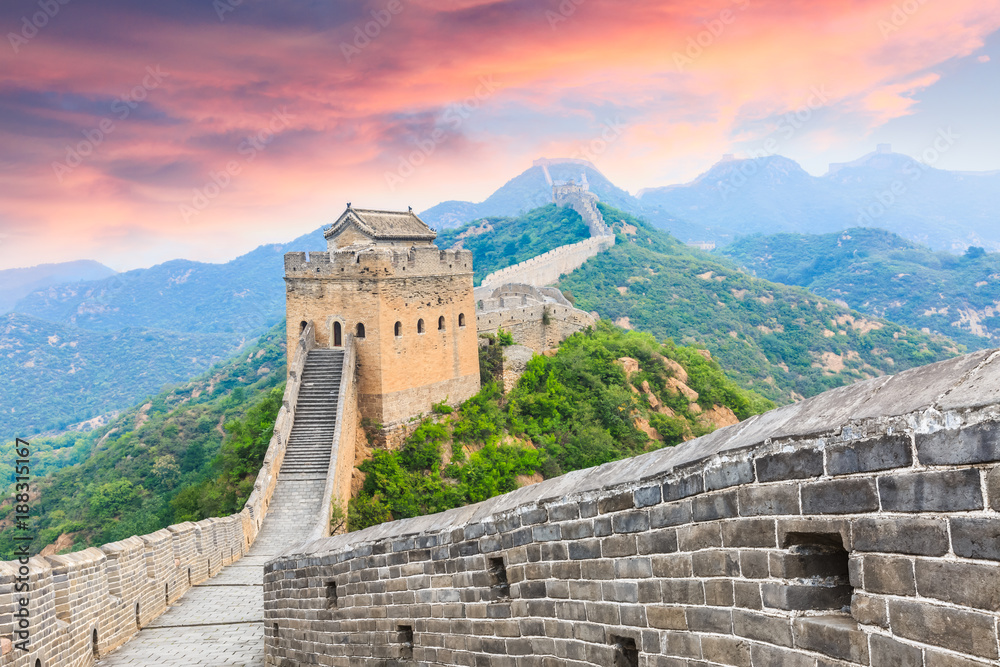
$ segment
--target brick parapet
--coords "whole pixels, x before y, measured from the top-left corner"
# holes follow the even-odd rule
[[[266,664],[303,664],[320,654],[331,664],[526,665],[730,665],[983,667],[1000,663],[1000,353],[980,353],[843,388],[762,415],[682,445],[552,479],[476,505],[318,540],[267,564],[265,572]]]
[[[564,245],[515,265],[501,269],[486,276],[481,285],[495,287],[508,283],[522,283],[539,286],[547,285],[557,282],[561,275],[569,273],[583,265],[587,260],[615,245],[615,237],[611,235],[592,237],[574,244]]]
[[[252,493],[242,511],[231,516],[177,524],[155,532],[64,555],[31,558],[25,565],[17,561],[0,562],[0,638],[11,640],[0,647],[0,667],[85,667],[123,644],[168,609],[191,587],[218,574],[224,566],[241,559],[255,539],[272,497],[289,436],[305,355],[316,343],[311,324],[300,336],[294,354],[279,416]],[[17,642],[19,598],[28,595],[29,651],[22,651],[14,646]],[[26,593],[15,590],[20,577],[26,577],[29,588]]]

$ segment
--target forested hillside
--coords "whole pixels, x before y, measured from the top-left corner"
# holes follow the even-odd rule
[[[842,301],[858,311],[949,336],[973,349],[1000,345],[1000,254],[985,252],[982,248],[972,247],[962,255],[935,251],[887,231],[868,228],[855,228],[839,233],[820,235],[786,234],[746,237],[720,251],[761,278],[804,287],[821,296]]]
[[[478,285],[485,276],[499,269],[519,263],[560,246],[579,242],[590,237],[589,227],[574,209],[548,204],[517,217],[497,217],[482,219],[456,229],[449,229],[439,232],[436,242],[440,247],[462,247],[473,252],[474,281]]]
[[[32,513],[35,538],[30,548],[34,551],[54,543],[54,551],[77,549],[154,531],[176,522],[224,515],[238,510],[248,496],[263,457],[280,404],[285,372],[285,330],[282,322],[244,352],[195,379],[154,395],[123,413],[109,425],[89,433],[71,433],[52,438],[31,439],[33,469]],[[0,559],[12,558],[13,546],[6,528],[10,526],[11,496],[5,492],[0,507]],[[0,445],[0,487],[6,488],[12,478],[13,441]]]
[[[243,338],[229,334],[188,333],[132,328],[111,332],[99,332],[47,322],[17,312],[0,316],[0,393],[3,418],[0,422],[0,442],[17,437],[30,437],[125,408],[143,396],[160,390],[165,384],[185,381],[228,356],[243,342]]]
[[[424,421],[401,449],[393,451],[376,450],[361,466],[365,481],[350,505],[349,528],[358,529],[381,522],[436,512],[476,502],[513,490],[526,483],[677,444],[774,407],[766,398],[738,388],[703,350],[660,343],[647,333],[627,332],[602,320],[595,329],[572,335],[553,356],[534,356],[517,385],[506,395],[501,392],[494,375],[503,342],[481,349],[482,391],[453,412],[446,406],[437,406],[438,416]]]
[[[594,258],[562,280],[560,286],[574,298],[577,306],[628,327],[685,345],[706,346],[738,384],[780,402],[813,395],[830,388],[946,358],[962,352],[962,348],[948,338],[932,336],[885,320],[864,316],[799,288],[782,285],[746,275],[735,262],[688,247],[642,220],[601,203],[604,219],[615,227],[618,238],[616,246]]]

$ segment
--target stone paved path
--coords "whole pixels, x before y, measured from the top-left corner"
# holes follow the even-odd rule
[[[326,482],[325,476],[281,474],[260,532],[247,556],[226,568],[215,577],[193,587],[165,613],[141,630],[137,636],[114,652],[96,663],[100,667],[141,666],[178,667],[262,667],[264,662],[263,597],[263,566],[268,560],[305,540],[320,512]]]

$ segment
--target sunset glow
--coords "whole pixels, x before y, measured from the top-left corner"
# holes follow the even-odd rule
[[[1000,2],[975,0],[889,2],[885,0],[681,0],[674,2],[583,0],[382,0],[326,3],[207,0],[149,3],[50,0],[57,10],[32,32],[40,2],[17,0],[0,9],[5,42],[0,51],[0,268],[91,257],[121,271],[178,257],[223,262],[262,243],[286,241],[332,221],[347,200],[370,207],[428,207],[447,199],[481,200],[540,156],[590,158],[615,184],[630,190],[690,180],[725,154],[758,151],[788,112],[808,118],[775,148],[817,174],[830,162],[853,160],[881,141],[892,141],[897,151],[917,154],[941,127],[953,126],[962,140],[938,167],[969,170],[1000,169],[1000,131],[980,119],[984,82],[1000,83],[994,52],[1000,51]],[[962,99],[936,97],[936,88],[973,69],[980,84],[962,86]],[[893,128],[908,118],[906,139]]]

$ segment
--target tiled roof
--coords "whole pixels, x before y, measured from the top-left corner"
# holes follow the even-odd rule
[[[359,209],[348,207],[345,211],[331,227],[325,231],[324,236],[328,239],[338,234],[350,224],[354,224],[376,240],[433,240],[437,234],[425,224],[412,210],[400,212],[364,209]]]

